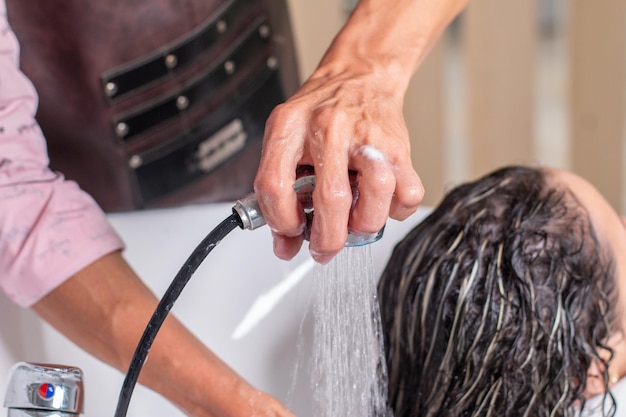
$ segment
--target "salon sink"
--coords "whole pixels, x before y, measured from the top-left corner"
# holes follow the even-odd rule
[[[227,363],[254,385],[284,401],[300,417],[310,416],[311,392],[304,374],[294,376],[293,368],[299,357],[297,347],[299,336],[304,339],[304,356],[310,343],[310,327],[305,315],[312,287],[306,276],[285,295],[268,314],[243,334],[232,337],[257,297],[266,293],[303,265],[312,262],[305,248],[290,262],[280,261],[273,255],[270,230],[266,227],[252,231],[235,229],[211,252],[189,283],[172,310],[174,314]],[[186,258],[207,233],[231,213],[232,204],[223,203],[108,215],[110,220],[127,244],[126,258],[157,296],[162,295]],[[85,417],[112,417],[124,375],[89,356],[27,310],[20,310],[0,294],[0,393],[5,391],[9,371],[14,363],[22,361],[64,364],[79,367],[84,372],[85,397]],[[396,242],[427,213],[428,209],[421,209],[405,222],[389,221],[382,239],[371,246],[376,272],[380,273]],[[183,413],[153,392],[139,386],[134,391],[128,414],[136,417],[155,416],[184,417]]]

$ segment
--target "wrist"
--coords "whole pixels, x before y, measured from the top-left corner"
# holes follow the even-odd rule
[[[311,79],[318,79],[340,78],[351,79],[361,78],[377,80],[376,85],[384,85],[389,94],[402,100],[410,82],[415,66],[407,57],[396,54],[392,51],[372,48],[372,44],[360,39],[344,41],[348,36],[343,36],[335,41],[335,47],[330,48],[311,77]]]

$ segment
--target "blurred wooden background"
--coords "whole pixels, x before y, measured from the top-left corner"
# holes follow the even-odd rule
[[[619,211],[626,214],[626,0],[549,0],[527,1],[470,0],[470,5],[446,32],[414,78],[405,101],[405,115],[413,143],[412,158],[427,190],[426,204],[435,204],[446,189],[460,181],[473,178],[494,168],[511,163],[554,166],[573,170],[591,181]],[[353,0],[289,0],[303,78],[310,74],[346,17]]]

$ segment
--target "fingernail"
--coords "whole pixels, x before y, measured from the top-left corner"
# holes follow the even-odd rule
[[[290,256],[289,255],[285,249],[284,240],[276,237],[273,240],[273,250],[275,255],[280,259],[285,260],[289,260]]]
[[[327,264],[332,260],[333,256],[325,255],[323,255],[314,251],[309,248],[309,251],[313,259],[318,263],[323,265]]]
[[[328,264],[333,258],[332,256],[321,256],[317,255],[319,256],[313,256],[313,259],[318,263],[324,265]]]

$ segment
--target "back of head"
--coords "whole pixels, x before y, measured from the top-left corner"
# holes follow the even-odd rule
[[[508,167],[452,190],[432,213],[397,245],[380,281],[379,292],[389,374],[389,400],[396,417],[459,416],[544,416],[574,415],[575,408],[581,404],[589,367],[594,360],[605,364],[608,350],[605,345],[613,320],[609,306],[615,296],[611,262],[597,242],[587,214],[567,191],[550,184],[543,170],[523,167]]]

